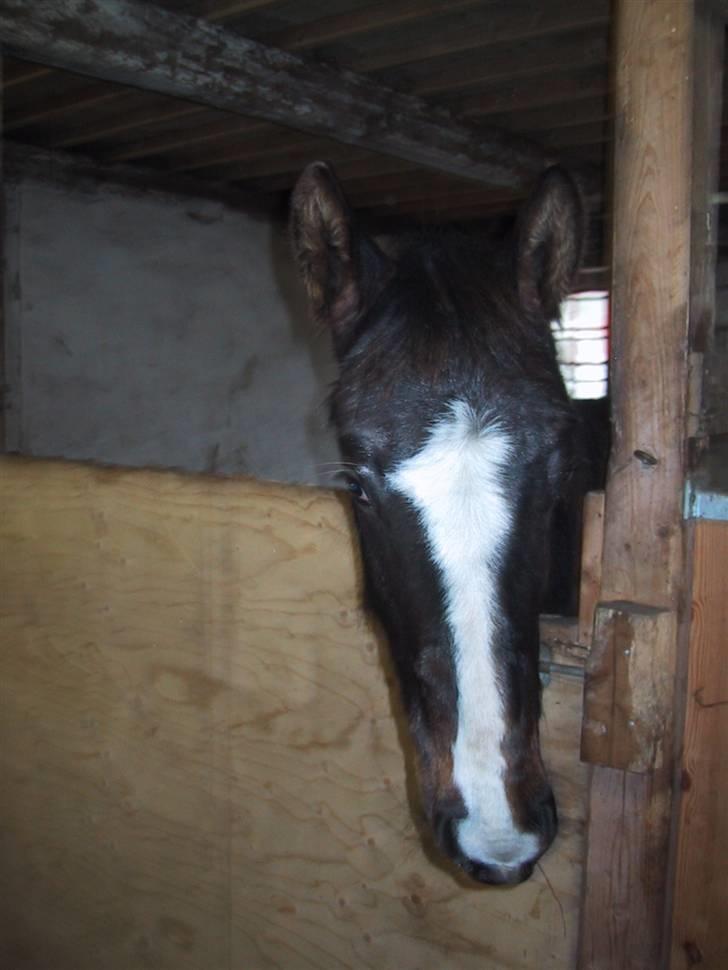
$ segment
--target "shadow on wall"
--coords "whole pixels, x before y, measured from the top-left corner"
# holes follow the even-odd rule
[[[306,439],[308,449],[315,462],[314,483],[330,487],[338,484],[334,476],[335,465],[340,457],[335,435],[329,426],[328,413],[328,394],[336,376],[336,367],[329,334],[312,320],[303,284],[296,269],[287,223],[282,222],[275,225],[270,237],[270,251],[274,278],[288,314],[292,343],[307,355],[314,377],[314,392],[305,413]]]
[[[169,467],[220,474],[246,474],[283,481],[323,483],[320,466],[337,458],[335,439],[327,430],[324,403],[333,370],[327,339],[310,324],[283,227],[209,200],[184,198],[100,182],[49,178],[23,176],[5,188],[9,219],[5,232],[9,277],[18,283],[9,288],[7,304],[12,450],[28,455],[69,458],[129,466]]]

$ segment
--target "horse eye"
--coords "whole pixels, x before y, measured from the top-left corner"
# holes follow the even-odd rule
[[[361,485],[356,479],[347,479],[346,485],[349,492],[357,503],[364,505],[369,505],[369,498]]]

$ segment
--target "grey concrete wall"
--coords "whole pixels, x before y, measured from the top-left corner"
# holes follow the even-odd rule
[[[175,467],[224,473],[246,473],[277,480],[313,482],[326,480],[318,466],[337,457],[333,437],[326,428],[323,404],[333,371],[328,341],[310,325],[283,228],[212,201],[182,198],[107,185],[70,187],[30,177],[7,186],[6,270],[6,313],[9,365],[9,446],[28,455],[91,459],[115,464]]]

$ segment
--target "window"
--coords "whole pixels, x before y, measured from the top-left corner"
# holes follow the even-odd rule
[[[574,399],[601,398],[606,396],[608,381],[608,346],[609,294],[604,291],[587,291],[570,296],[562,305],[562,320],[552,324],[552,328],[560,367],[569,395]]]

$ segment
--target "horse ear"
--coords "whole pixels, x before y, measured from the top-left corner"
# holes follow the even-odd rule
[[[560,304],[568,294],[581,260],[584,234],[584,208],[580,192],[576,184],[564,170],[553,167],[544,173],[534,193],[521,213],[518,226],[518,288],[521,304],[528,313],[553,319],[558,317]]]
[[[384,259],[375,244],[366,240],[357,232],[352,213],[341,188],[330,166],[323,162],[314,162],[305,169],[294,188],[291,201],[291,231],[296,259],[315,318],[331,328],[336,349],[342,350],[367,302],[367,293],[371,286],[371,257],[375,251]]]

